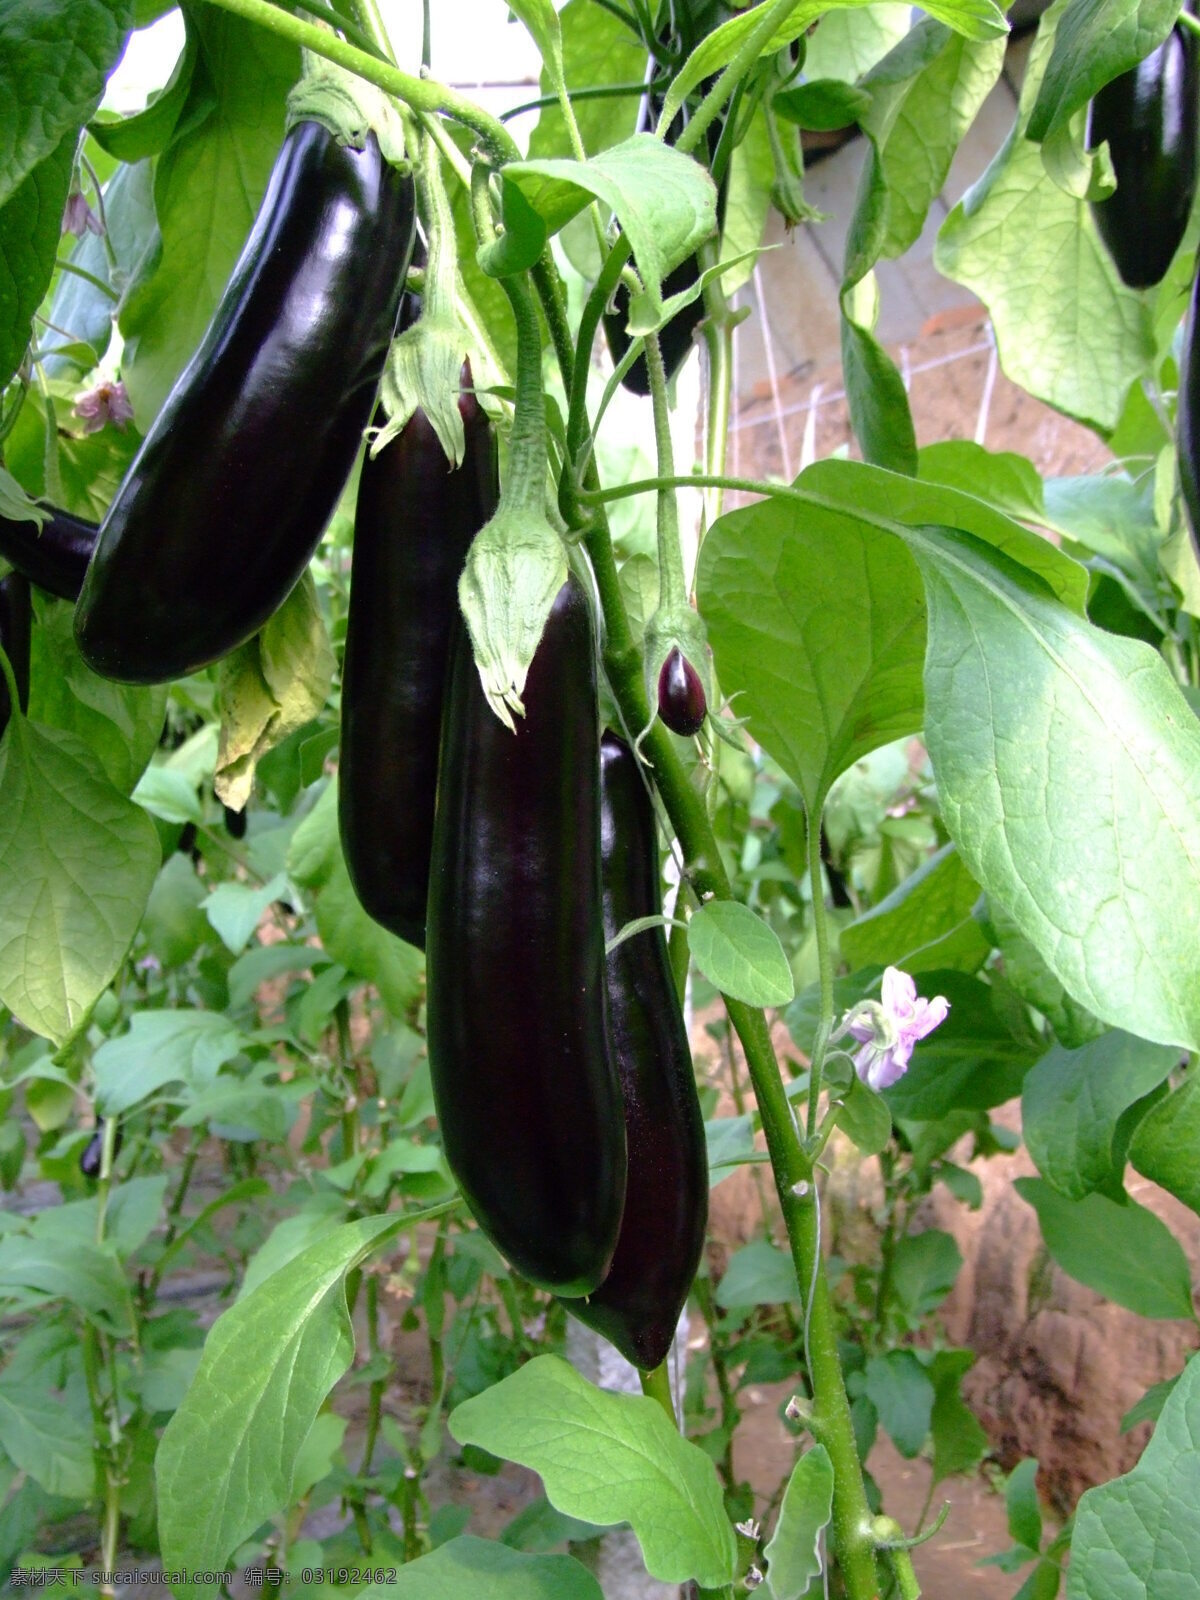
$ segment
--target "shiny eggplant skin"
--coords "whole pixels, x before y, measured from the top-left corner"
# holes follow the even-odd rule
[[[90,1180],[99,1179],[102,1166],[105,1122],[103,1118],[97,1118],[93,1133],[81,1154],[79,1160],[79,1168],[81,1175]],[[123,1131],[118,1123],[114,1141],[113,1156],[114,1160],[120,1152],[123,1142]]]
[[[152,424],[105,518],[76,608],[78,646],[93,669],[121,681],[169,681],[213,662],[247,640],[281,605],[307,565],[354,462],[390,341],[413,242],[415,218],[414,182],[385,161],[372,133],[361,152],[342,146],[323,125],[302,120],[286,137],[254,225],[204,339]]]
[[[628,1175],[625,1208],[616,1250],[608,1276],[590,1298],[566,1301],[568,1311],[609,1340],[634,1366],[649,1372],[665,1360],[704,1248],[709,1186],[705,1138],[692,1061],[662,928],[638,933],[611,951],[606,962],[609,1038],[621,1080],[628,1146]],[[605,937],[610,940],[631,920],[662,913],[661,880],[655,818],[636,755],[620,738],[606,732],[601,743],[602,863]]]
[[[1194,547],[1200,560],[1200,275],[1194,283],[1183,335],[1183,347],[1177,403],[1176,438],[1180,488]]]
[[[707,712],[706,696],[703,684],[696,670],[676,646],[671,650],[660,671],[658,682],[658,704],[659,714],[667,728],[681,737],[695,737],[703,727]]]
[[[21,712],[28,709],[32,628],[32,611],[28,579],[16,572],[10,572],[0,579],[0,641],[14,674]],[[6,678],[0,672],[0,736],[4,731],[10,718],[11,706]]]
[[[603,1280],[615,1249],[626,1191],[626,1138],[620,1088],[606,1036],[600,854],[600,789],[595,644],[589,606],[579,583],[570,578],[556,598],[528,675],[516,734],[501,724],[485,700],[465,628],[459,628],[446,693],[427,920],[427,1035],[433,1093],[447,1160],[480,1227],[517,1271],[542,1288],[569,1295],[589,1294]]]
[[[56,509],[41,529],[32,521],[0,518],[0,556],[38,587],[60,598],[76,601],[97,539],[97,525]]]
[[[1137,65],[1101,89],[1089,107],[1087,141],[1090,149],[1107,140],[1117,181],[1115,193],[1091,207],[1097,227],[1125,285],[1142,290],[1161,282],[1183,238],[1196,187],[1200,73],[1196,41],[1187,29],[1177,25],[1165,41]]]
[[[339,767],[339,825],[344,856],[357,897],[372,918],[411,944],[423,949],[443,698],[451,645],[459,616],[457,585],[472,538],[494,513],[498,497],[495,449],[489,421],[473,395],[469,364],[464,364],[459,404],[466,440],[462,465],[452,468],[429,420],[420,409],[375,458],[364,461],[357,500],[342,692]]]

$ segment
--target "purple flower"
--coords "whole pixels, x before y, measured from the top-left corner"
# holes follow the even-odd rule
[[[849,1033],[861,1046],[853,1055],[854,1067],[861,1081],[876,1091],[890,1087],[906,1073],[916,1043],[935,1029],[948,1015],[949,1003],[942,995],[929,1000],[919,997],[912,977],[897,968],[888,967],[882,976],[881,1002],[864,1001],[847,1012],[836,1036]]]
[[[104,226],[80,190],[73,190],[67,200],[62,221],[62,234],[69,233],[81,238],[86,231],[98,236],[104,233]]]
[[[85,432],[89,434],[98,432],[110,423],[122,430],[133,417],[133,410],[123,383],[119,381],[111,382],[106,381],[83,393],[75,403],[75,411],[84,424]]]

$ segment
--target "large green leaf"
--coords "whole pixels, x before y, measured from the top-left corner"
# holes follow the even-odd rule
[[[112,787],[90,748],[74,734],[40,726],[20,717],[12,719],[0,752],[0,998],[25,1026],[61,1045],[79,1025],[117,971],[132,940],[160,863],[159,841],[151,818]]]
[[[0,388],[7,384],[23,359],[31,337],[32,319],[50,284],[61,234],[62,213],[68,197],[75,150],[75,137],[69,134],[34,167],[17,187],[9,190],[0,211]]]
[[[1148,370],[1155,353],[1150,313],[1144,297],[1123,286],[1088,214],[1086,202],[1063,190],[1045,168],[1040,149],[1023,135],[1054,34],[1054,11],[1043,17],[1026,76],[1017,124],[980,179],[953,209],[940,230],[935,256],[938,271],[974,291],[990,310],[1004,373],[1038,398],[1096,427],[1115,428],[1130,384]]]
[[[807,37],[804,71],[809,80],[834,79],[851,85],[887,55],[889,51],[910,29],[912,12],[908,6],[880,0],[865,6],[835,9],[825,14]]]
[[[76,134],[99,104],[108,74],[121,52],[134,15],[131,0],[10,0],[0,8],[0,206],[42,161],[66,141],[73,155]]]
[[[1066,1197],[1079,1200],[1094,1190],[1120,1197],[1130,1129],[1123,1122],[1126,1111],[1164,1082],[1179,1057],[1175,1048],[1150,1043],[1116,1029],[1073,1051],[1056,1046],[1026,1076],[1022,1094],[1022,1130],[1028,1149],[1042,1175]]]
[[[93,1428],[90,1420],[84,1421],[42,1387],[32,1388],[28,1383],[12,1383],[0,1378],[0,1447],[12,1462],[35,1479],[48,1493],[80,1500],[90,1499],[95,1485],[95,1467],[92,1454]]]
[[[895,965],[912,974],[940,968],[951,968],[974,974],[987,958],[990,945],[973,913],[981,891],[951,843],[937,852],[878,905],[839,933],[839,952],[854,967]]]
[[[1008,911],[1068,991],[1102,1020],[1158,1042],[1200,1047],[1200,729],[1161,657],[1144,643],[1103,633],[1059,605],[1020,569],[966,534],[928,527],[908,536],[926,584],[929,609],[925,731],[946,823],[975,879]]]
[[[345,1296],[345,1275],[390,1236],[417,1220],[412,1216],[380,1216],[345,1224],[304,1250],[220,1316],[208,1334],[200,1366],[183,1402],[164,1431],[155,1464],[163,1565],[191,1573],[222,1568],[238,1545],[267,1518],[289,1505],[296,1462],[322,1403],[353,1358],[354,1340]],[[216,1584],[187,1583],[190,1594],[216,1594]]]
[[[643,132],[584,161],[567,158],[542,158],[513,163],[505,168],[505,179],[516,184],[553,234],[594,198],[603,201],[616,216],[629,239],[644,290],[630,302],[630,328],[637,333],[652,331],[664,320],[661,280],[716,230],[716,189],[709,175],[696,161]]]
[[[1194,1211],[1200,1213],[1200,1163],[1196,1160],[1200,1146],[1200,1078],[1194,1068],[1181,1085],[1151,1109],[1136,1128],[1129,1149],[1130,1160],[1137,1171],[1173,1194]]]
[[[775,1006],[787,1004],[794,996],[794,979],[781,943],[771,926],[746,906],[734,901],[713,901],[700,908],[688,922],[688,946],[697,968],[723,993],[754,1006]]]
[[[1060,13],[1051,54],[1029,119],[1028,137],[1039,142],[1066,128],[1075,113],[1082,109],[1102,86],[1131,68],[1166,38],[1181,8],[1178,0],[1069,0]]]
[[[907,1349],[896,1349],[868,1359],[865,1372],[865,1393],[875,1407],[882,1425],[901,1454],[908,1459],[914,1458],[922,1448],[929,1433],[935,1393],[931,1379],[914,1351]]]
[[[238,1025],[219,1012],[171,1009],[134,1012],[128,1032],[102,1043],[93,1059],[98,1110],[107,1116],[124,1113],[169,1084],[179,1082],[195,1093],[210,1085],[223,1065],[234,1058],[248,1041]]]
[[[924,650],[924,615],[919,581],[904,546],[888,533],[845,515],[771,499],[727,514],[714,524],[702,547],[698,581],[699,600],[723,687],[739,696],[735,703],[753,735],[795,781],[814,815],[834,779],[872,748],[918,729],[921,717],[920,661]]]
[[[133,1326],[132,1302],[123,1270],[115,1255],[87,1238],[72,1237],[56,1216],[48,1226],[41,1216],[33,1222],[33,1234],[10,1232],[0,1240],[0,1297],[24,1298],[27,1305],[37,1305],[39,1296],[62,1299],[105,1328],[126,1337]]]
[[[39,606],[38,627],[34,630],[31,667],[30,717],[35,721],[75,733],[86,742],[98,758],[110,782],[123,793],[131,793],[160,741],[167,700],[167,687],[120,684],[95,674],[84,662],[73,639],[73,607],[61,601],[46,601]]]
[[[458,1405],[449,1417],[449,1430],[460,1444],[474,1444],[540,1473],[550,1503],[564,1513],[603,1526],[629,1521],[639,1541],[648,1573],[664,1582],[682,1583],[693,1577],[702,1587],[716,1588],[732,1582],[737,1550],[712,1463],[699,1448],[681,1437],[655,1400],[596,1389],[558,1357],[542,1354],[493,1387]]]
[[[121,328],[126,340],[122,371],[141,428],[153,418],[208,325],[261,200],[283,132],[284,100],[300,69],[296,49],[267,30],[211,8],[199,8],[191,16],[200,51],[174,142],[158,160],[154,195],[163,249],[156,269],[122,311]]]
[[[603,1600],[602,1591],[590,1571],[569,1555],[526,1554],[501,1543],[472,1536],[458,1536],[420,1559],[401,1566],[392,1581],[360,1590],[358,1600],[584,1600]]]
[[[1112,1301],[1148,1318],[1193,1318],[1190,1270],[1182,1247],[1163,1222],[1150,1211],[1127,1198],[1123,1204],[1095,1192],[1078,1201],[1068,1199],[1041,1178],[1021,1178],[1014,1181],[1018,1194],[1034,1207],[1048,1251],[1064,1272]]]
[[[1132,1472],[1084,1493],[1076,1512],[1067,1579],[1067,1600],[1194,1600],[1200,1593],[1200,1362],[1190,1361],[1164,1406],[1149,1444]]]

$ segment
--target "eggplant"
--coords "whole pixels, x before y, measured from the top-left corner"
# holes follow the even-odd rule
[[[590,1293],[604,1280],[615,1248],[626,1193],[626,1134],[620,1087],[606,1037],[600,859],[600,788],[596,649],[589,603],[573,577],[559,589],[529,671],[515,734],[498,719],[484,695],[465,626],[458,629],[444,712],[427,918],[427,1035],[432,1088],[447,1161],[479,1226],[516,1270],[538,1286],[571,1297]]]
[[[253,228],[200,346],[152,423],[101,526],[76,609],[75,632],[83,656],[96,671],[121,681],[151,683],[172,680],[212,663],[249,639],[282,604],[311,558],[356,457],[391,339],[415,235],[414,181],[385,161],[373,132],[360,150],[345,146],[322,124],[302,119],[286,136]]]

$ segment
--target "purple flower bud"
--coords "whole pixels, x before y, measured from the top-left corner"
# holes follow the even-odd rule
[[[99,431],[110,423],[121,431],[133,417],[133,410],[122,382],[103,382],[81,395],[75,404],[75,412],[84,424],[85,432],[91,434]]]
[[[660,672],[658,682],[658,709],[663,722],[669,730],[683,737],[691,737],[699,733],[703,726],[707,710],[704,686],[696,670],[676,645],[669,653]]]
[[[100,237],[105,231],[102,223],[80,191],[75,190],[69,195],[64,211],[62,222],[62,233],[82,237],[86,231]]]

